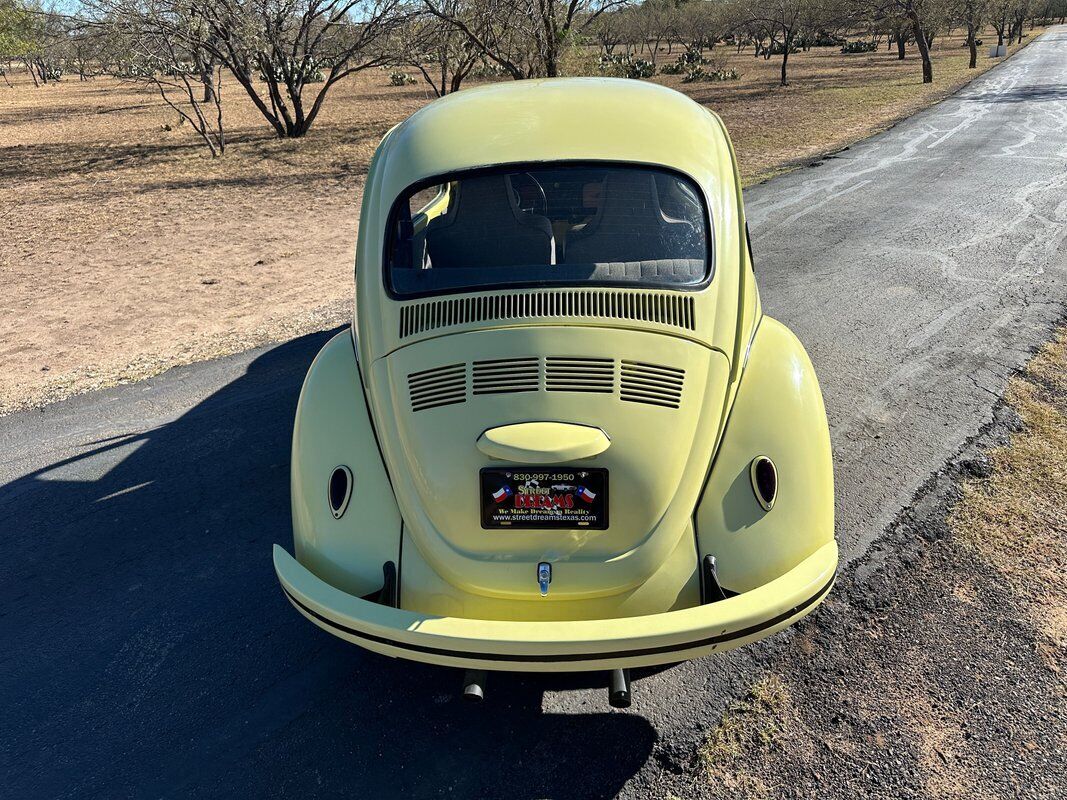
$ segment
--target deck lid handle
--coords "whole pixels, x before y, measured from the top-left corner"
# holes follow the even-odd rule
[[[560,463],[597,456],[607,450],[610,445],[610,438],[600,428],[579,424],[543,421],[513,424],[489,429],[482,433],[477,440],[479,450],[491,458],[519,463],[538,464]]]

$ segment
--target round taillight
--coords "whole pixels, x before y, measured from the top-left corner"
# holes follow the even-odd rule
[[[758,456],[752,462],[750,468],[750,476],[753,490],[756,498],[762,508],[766,511],[770,511],[773,507],[777,496],[778,484],[778,477],[776,468],[771,459],[765,456]]]
[[[351,498],[353,483],[352,473],[347,466],[342,465],[335,468],[330,476],[328,488],[328,499],[331,511],[335,519],[339,519],[345,512]]]

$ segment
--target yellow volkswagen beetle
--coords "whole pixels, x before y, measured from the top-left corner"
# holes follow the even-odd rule
[[[629,668],[673,663],[756,641],[797,621],[827,596],[837,569],[831,451],[823,400],[810,361],[791,331],[762,313],[748,247],[741,189],[730,141],[719,117],[672,89],[628,80],[562,79],[497,84],[453,94],[420,110],[383,137],[367,175],[358,236],[355,325],[326,344],[309,369],[297,409],[292,448],[292,504],[295,556],[276,544],[273,564],[288,600],[310,621],[345,640],[386,655],[466,669],[465,694],[481,698],[486,671],[607,671],[612,704],[629,704]]]

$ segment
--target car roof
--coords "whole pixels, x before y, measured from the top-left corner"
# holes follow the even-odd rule
[[[385,198],[394,197],[418,181],[460,171],[506,163],[574,161],[614,161],[665,166],[704,182],[711,180],[734,182],[733,158],[725,131],[717,116],[679,92],[656,84],[637,80],[602,78],[568,78],[499,82],[457,92],[429,104],[389,132],[380,149],[375,167]]]

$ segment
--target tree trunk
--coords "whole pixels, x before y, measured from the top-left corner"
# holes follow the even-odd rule
[[[788,85],[787,74],[787,65],[792,43],[792,35],[787,35],[784,40],[782,60],[780,74],[780,85],[784,86]]]
[[[213,69],[211,65],[205,65],[201,75],[201,81],[203,85],[203,104],[213,104],[216,100],[216,92]]]
[[[461,68],[453,71],[451,82],[450,91],[453,93],[460,91],[461,84],[467,73],[467,68]]]
[[[898,35],[896,38],[898,60],[905,60],[906,52],[905,48],[906,46],[906,40],[902,35]]]
[[[933,73],[932,64],[928,47],[922,25],[917,12],[913,8],[909,10],[908,15],[912,23],[913,35],[919,50],[922,60],[923,84],[933,83]]]
[[[977,61],[977,49],[974,26],[970,21],[968,25],[967,43],[969,50],[969,69],[975,69]]]

